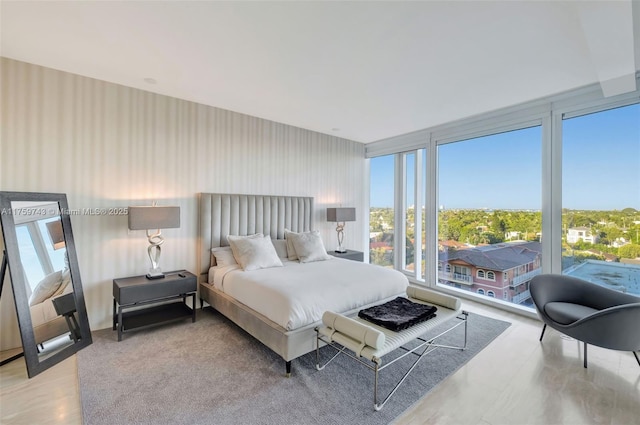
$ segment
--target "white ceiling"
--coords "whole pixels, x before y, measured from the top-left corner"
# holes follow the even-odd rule
[[[502,1],[350,2],[328,1],[309,2],[113,1],[44,1],[1,1],[0,6],[2,56],[256,116],[366,143],[599,82],[606,96],[635,89],[634,72],[640,68],[640,4],[635,0],[586,2],[570,1]],[[157,84],[145,82],[151,77]]]

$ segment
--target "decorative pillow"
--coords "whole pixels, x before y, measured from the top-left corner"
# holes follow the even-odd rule
[[[228,238],[234,256],[238,264],[246,271],[254,270],[263,268],[278,267],[284,266],[277,254],[269,236],[263,237],[261,233],[247,237],[229,235]]]
[[[298,256],[293,245],[292,238],[293,235],[297,235],[298,233],[285,229],[284,231],[285,239],[287,246],[288,259],[294,261],[294,260],[298,260]]]
[[[313,231],[304,233],[292,234],[290,235],[294,248],[301,263],[329,260],[331,257],[327,253],[318,231]]]
[[[70,285],[71,281],[70,269],[66,268],[62,270],[61,275],[61,283],[58,289],[51,296],[51,298],[54,298],[67,292],[69,292],[64,290]]]
[[[44,277],[37,285],[29,299],[29,306],[33,306],[41,303],[51,297],[59,288],[62,282],[62,271],[56,271]]]
[[[284,259],[288,259],[287,241],[283,239],[271,239],[272,242],[279,258]]]
[[[211,251],[214,257],[216,262],[216,266],[223,267],[237,264],[230,246],[220,247],[212,248]]]

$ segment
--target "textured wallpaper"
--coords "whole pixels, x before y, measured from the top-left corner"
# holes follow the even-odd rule
[[[67,193],[70,208],[76,214],[71,217],[90,322],[93,329],[111,327],[112,279],[146,273],[149,265],[146,249],[148,245],[144,231],[127,231],[127,216],[116,210],[131,205],[149,205],[155,200],[161,205],[181,206],[181,228],[163,230],[165,241],[160,265],[164,270],[187,269],[196,272],[197,192],[214,192],[314,196],[316,205],[315,221],[327,248],[336,246],[334,224],[325,222],[325,207],[342,205],[358,207],[358,222],[347,224],[345,246],[363,250],[368,238],[362,226],[366,212],[364,145],[355,142],[233,112],[8,59],[2,58],[0,169],[0,190]],[[9,331],[12,309],[3,307],[12,298],[2,296],[2,345],[17,334]]]

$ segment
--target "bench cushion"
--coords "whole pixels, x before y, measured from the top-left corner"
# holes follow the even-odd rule
[[[551,319],[560,324],[567,325],[595,313],[600,310],[582,305],[565,302],[548,302],[544,307],[545,312]]]
[[[403,297],[397,297],[397,298],[382,304],[358,311],[358,317],[385,328],[397,332],[405,329],[432,318],[436,316],[437,306],[413,302]]]

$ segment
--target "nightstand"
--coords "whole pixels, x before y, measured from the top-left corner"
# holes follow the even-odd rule
[[[197,277],[188,271],[175,271],[166,274],[164,278],[160,279],[150,280],[143,276],[113,279],[113,330],[118,330],[118,341],[122,341],[122,334],[129,331],[138,330],[170,322],[182,320],[190,317],[195,323],[195,300],[197,285]],[[186,304],[186,300],[190,295],[193,309]]]
[[[69,293],[52,299],[52,303],[57,314],[64,317],[69,329],[70,335],[74,342],[80,341],[80,328],[75,316],[76,310],[75,298],[73,293]]]
[[[363,262],[364,260],[364,256],[363,252],[359,251],[352,250],[348,250],[344,253],[339,253],[332,250],[333,251],[328,251],[328,254],[335,257],[340,258],[346,259],[350,260]]]

